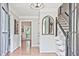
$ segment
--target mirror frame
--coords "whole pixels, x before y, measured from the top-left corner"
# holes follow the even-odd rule
[[[54,35],[54,25],[53,26],[53,30],[52,28],[53,32],[52,34],[44,34],[43,31],[43,22],[46,17],[51,17],[52,19],[50,20],[53,20],[53,25],[54,23],[54,21],[53,17],[49,15],[48,15],[44,17],[43,16],[42,23],[42,35]]]

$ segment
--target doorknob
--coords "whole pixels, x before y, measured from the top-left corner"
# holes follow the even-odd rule
[[[4,33],[8,33],[6,32],[1,32]]]

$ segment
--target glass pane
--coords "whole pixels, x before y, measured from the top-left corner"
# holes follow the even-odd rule
[[[54,21],[53,18],[50,16],[46,16],[45,18],[44,16],[42,27],[43,25],[42,31],[43,29],[42,33],[45,34],[54,34],[54,23],[53,25]]]
[[[8,30],[8,14],[5,12],[6,8],[5,11],[2,7],[1,10],[1,55],[5,55],[8,51],[8,44],[9,40],[8,42],[9,38],[8,40],[8,33],[9,35]]]
[[[26,39],[30,39],[31,32],[31,28],[27,28],[26,31]]]

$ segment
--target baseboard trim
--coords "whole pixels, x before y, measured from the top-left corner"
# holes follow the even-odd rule
[[[14,52],[21,47],[18,47],[16,48],[12,51],[10,51],[10,54]]]
[[[57,53],[54,51],[40,51],[40,53]]]
[[[43,51],[45,52],[40,52],[40,54],[56,54],[57,57],[59,55],[55,52]]]

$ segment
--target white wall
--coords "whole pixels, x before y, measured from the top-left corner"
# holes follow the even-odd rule
[[[54,11],[50,10],[41,10],[40,13],[40,52],[43,53],[56,52],[56,42],[54,38],[55,36],[55,20],[57,19],[55,19],[57,15],[57,10],[52,10]],[[54,21],[54,35],[42,35],[42,21],[43,17],[47,16],[48,15],[49,15],[53,17]]]
[[[32,41],[32,47],[38,47],[39,40],[38,37],[38,16],[33,17],[35,16],[28,16],[22,17],[23,16],[19,17],[21,19],[20,24],[22,20],[23,22],[24,20],[27,21],[32,21],[32,39],[31,37]],[[21,30],[20,29],[20,31],[21,31]],[[21,34],[20,35],[21,37]],[[21,38],[20,39],[21,41]],[[20,42],[20,44],[21,44],[21,43]]]
[[[12,52],[17,48],[20,46],[20,35],[18,34],[15,35],[14,32],[14,19],[19,20],[17,16],[15,15],[10,11],[9,14],[10,12],[10,40],[11,38],[10,43],[10,52]]]
[[[66,38],[61,29],[58,23],[57,25],[57,36],[55,37],[56,43],[56,54],[59,56],[65,56],[66,52]]]

